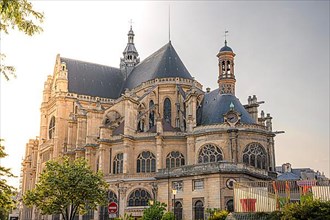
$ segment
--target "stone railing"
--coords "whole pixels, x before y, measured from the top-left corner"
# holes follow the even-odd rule
[[[193,86],[193,85],[202,90],[202,85],[198,82],[195,80],[182,78],[176,77],[170,77],[168,78],[159,78],[153,79],[143,83],[135,88],[134,87],[134,91],[137,91],[147,86],[153,85],[158,84],[156,85],[165,84],[175,84],[188,85]]]
[[[202,164],[192,165],[188,165],[176,168],[168,169],[162,169],[158,170],[156,177],[161,179],[164,178],[172,177],[189,176],[206,174],[219,173],[224,173],[228,172],[235,173],[244,173],[251,174],[257,176],[262,177],[266,179],[272,179],[268,176],[268,172],[265,170],[255,168],[242,163],[238,163],[238,164],[230,162],[217,162],[213,163]]]
[[[255,124],[238,124],[234,126],[231,126],[226,123],[224,123],[220,124],[208,125],[203,126],[199,126],[194,128],[193,133],[197,133],[204,132],[202,133],[209,132],[225,130],[233,129],[242,130],[250,130],[257,131],[268,132],[266,127],[261,125]]]
[[[115,100],[113,99],[97,97],[85,95],[80,95],[73,93],[67,93],[66,97],[75,98],[79,100],[86,101],[90,101],[94,102],[101,101],[99,102],[104,103],[113,104]]]
[[[38,146],[40,146],[40,150],[42,150],[46,148],[50,147],[54,145],[54,139],[50,139],[45,141]]]
[[[104,177],[108,182],[116,181],[135,180],[141,180],[145,179],[148,180],[155,179],[155,177],[156,173],[139,173],[135,174],[105,174]]]

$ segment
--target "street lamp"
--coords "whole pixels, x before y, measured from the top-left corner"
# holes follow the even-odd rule
[[[172,189],[172,192],[174,196],[173,205],[174,216],[174,220],[176,219],[176,213],[175,210],[176,212],[175,207],[175,198],[177,191],[176,189]]]

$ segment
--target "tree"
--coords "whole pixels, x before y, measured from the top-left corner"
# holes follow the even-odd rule
[[[152,205],[149,201],[149,208],[148,208],[144,210],[142,219],[145,220],[161,220],[164,214],[164,212],[166,209],[166,204],[164,203],[158,202],[160,201],[155,201]]]
[[[33,9],[31,3],[26,0],[0,0],[0,10],[1,14],[0,21],[1,19],[0,26],[0,32],[5,32],[3,33],[9,34],[8,29],[13,29],[17,28],[20,31],[30,36],[43,31],[43,29],[38,24],[43,22],[44,17],[43,13],[38,12]],[[0,53],[0,72],[8,81],[10,76],[15,76],[15,68],[12,66],[7,66],[3,64],[5,55]]]
[[[285,206],[283,210],[283,214],[280,219],[287,220],[302,220],[315,219],[317,220],[330,219],[330,201],[325,201],[315,200],[314,201],[312,197],[304,200],[301,200],[300,203],[290,203]]]
[[[167,213],[163,213],[165,214],[163,215],[161,220],[175,220],[175,216],[173,212],[165,212]]]
[[[0,165],[0,216],[8,214],[9,211],[15,207],[16,203],[15,199],[14,198],[16,194],[16,189],[13,187],[7,184],[7,180],[4,178],[16,177],[9,171],[11,170]],[[0,159],[6,157],[7,155],[4,150],[4,146],[2,146],[3,139],[0,139]]]
[[[26,192],[23,197],[24,204],[30,207],[34,205],[40,210],[42,215],[61,214],[64,220],[72,220],[77,213],[83,214],[92,209],[96,210],[99,205],[105,205],[107,202],[106,194],[108,189],[108,185],[105,181],[101,172],[94,173],[87,164],[86,160],[82,158],[70,161],[68,157],[62,157],[57,161],[53,160],[46,163],[46,167],[41,174],[38,182],[35,188]]]

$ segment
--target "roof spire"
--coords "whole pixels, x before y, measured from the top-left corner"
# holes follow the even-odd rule
[[[228,36],[228,32],[230,32],[225,29],[225,35],[224,33],[225,41],[225,46],[227,46],[227,42],[226,37]]]
[[[169,42],[171,42],[170,33],[170,5],[169,3],[168,12],[169,13],[168,16],[169,21],[168,19],[169,31],[168,29],[169,33]]]

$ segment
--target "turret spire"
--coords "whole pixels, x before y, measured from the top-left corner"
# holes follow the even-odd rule
[[[127,35],[128,35],[128,42],[126,47],[124,51],[123,52],[123,58],[121,58],[120,67],[121,71],[126,79],[131,72],[134,68],[140,61],[139,55],[135,47],[134,42],[134,37],[135,35],[132,28],[132,20],[130,20],[130,29]]]
[[[227,46],[227,42],[226,38],[228,31],[225,31],[225,46],[221,48],[218,54],[217,55],[219,63],[218,62],[219,68],[219,77],[218,75],[219,92],[222,94],[231,94],[235,95],[235,83],[236,81],[234,71],[234,60],[235,54],[229,46]]]

